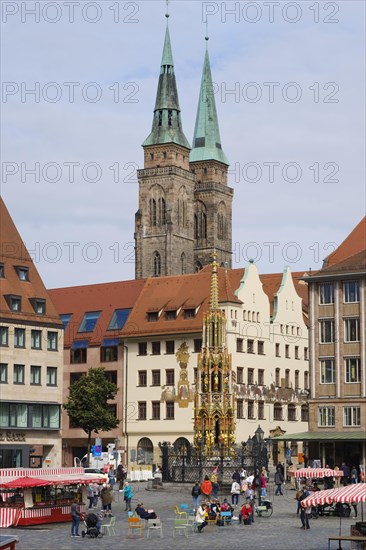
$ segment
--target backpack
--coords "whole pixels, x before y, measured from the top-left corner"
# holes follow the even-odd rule
[[[198,486],[194,486],[192,492],[192,494],[194,497],[198,497],[201,493],[201,491],[199,487]]]

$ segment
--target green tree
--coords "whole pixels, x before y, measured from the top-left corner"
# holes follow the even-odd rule
[[[67,401],[63,406],[69,416],[71,423],[83,429],[88,436],[87,453],[87,466],[89,466],[89,460],[92,432],[100,433],[99,431],[107,432],[119,426],[120,420],[116,418],[108,406],[108,401],[113,400],[118,392],[117,386],[106,378],[104,366],[97,368],[90,368],[88,372],[82,376],[69,387],[69,396]]]

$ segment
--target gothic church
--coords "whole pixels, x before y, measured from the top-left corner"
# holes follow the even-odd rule
[[[139,194],[139,208],[135,216],[135,278],[139,279],[154,276],[174,275],[194,273],[211,262],[212,250],[216,249],[218,264],[231,268],[232,240],[232,209],[233,189],[227,185],[228,161],[222,148],[214,95],[208,50],[206,49],[192,149],[183,132],[170,38],[169,29],[167,24],[151,133],[143,143],[145,168],[138,170]]]

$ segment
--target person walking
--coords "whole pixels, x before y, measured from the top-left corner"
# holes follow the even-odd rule
[[[238,503],[240,492],[240,484],[235,480],[234,480],[231,487],[231,491],[232,505],[238,506]]]
[[[87,497],[89,501],[89,508],[90,510],[93,506],[94,500],[94,488],[92,483],[88,485],[87,490]]]
[[[282,490],[282,485],[284,481],[284,477],[282,473],[281,468],[277,467],[274,478],[274,483],[275,481],[276,487],[275,496],[282,495],[283,495]]]
[[[236,469],[233,474],[232,476],[232,480],[235,481],[239,484],[240,484],[241,476],[238,470],[239,469]]]
[[[107,516],[112,517],[112,507],[113,495],[112,488],[108,485],[109,486],[104,486],[101,492],[100,497],[102,502],[103,508],[104,516]]]
[[[218,480],[216,475],[212,475],[211,479],[212,489],[212,498],[217,501],[219,488]]]
[[[351,472],[351,483],[354,484],[358,483],[358,472],[356,467],[354,466],[353,465]]]
[[[133,491],[131,485],[126,481],[124,484],[124,500],[126,504],[125,509],[125,511],[131,511],[131,500],[133,497]]]
[[[302,525],[301,529],[310,529],[308,517],[310,516],[307,512],[307,508],[306,510],[302,505],[300,511],[300,518]],[[300,506],[302,502],[307,496],[308,496],[306,492],[302,489],[297,501],[301,502],[300,503]]]
[[[192,493],[191,491],[193,502],[193,507],[195,511],[197,510],[199,506],[199,502],[201,493],[201,490],[198,482],[196,482],[192,489]]]
[[[76,497],[71,505],[71,517],[72,521],[71,530],[71,536],[75,537],[74,536],[78,537],[80,536],[78,530],[79,532],[80,516],[81,512],[80,510],[80,506],[77,498]]]

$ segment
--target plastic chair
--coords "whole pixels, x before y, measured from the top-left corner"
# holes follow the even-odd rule
[[[229,511],[224,511],[220,513],[220,518],[222,521],[224,526],[227,525],[231,525],[232,523],[232,513]]]
[[[188,512],[186,511],[181,511],[176,504],[174,507],[174,512],[176,516],[177,519],[183,519],[187,520],[188,518]],[[188,506],[187,507],[188,509]]]
[[[102,524],[101,528],[102,530],[103,535],[107,535],[106,534],[109,536],[117,534],[116,533],[114,527],[115,527],[116,519],[115,517],[111,517],[109,523]]]
[[[196,521],[195,515],[189,514],[191,515],[188,515],[187,525],[192,529],[192,533],[196,532],[197,530],[198,525]]]
[[[176,517],[174,521],[173,539],[174,538],[175,538],[176,533],[182,533],[187,539],[188,537],[188,528],[189,526],[187,522],[187,519]]]
[[[141,521],[140,518],[134,517],[129,517],[128,520],[128,529],[127,538],[136,538],[138,537],[143,538],[144,536],[144,526]]]
[[[153,519],[149,520],[147,530],[147,538],[149,538],[150,532],[150,531],[154,532],[155,531],[159,531],[159,537],[162,538],[163,538],[162,524],[160,518],[155,518],[157,519]]]

